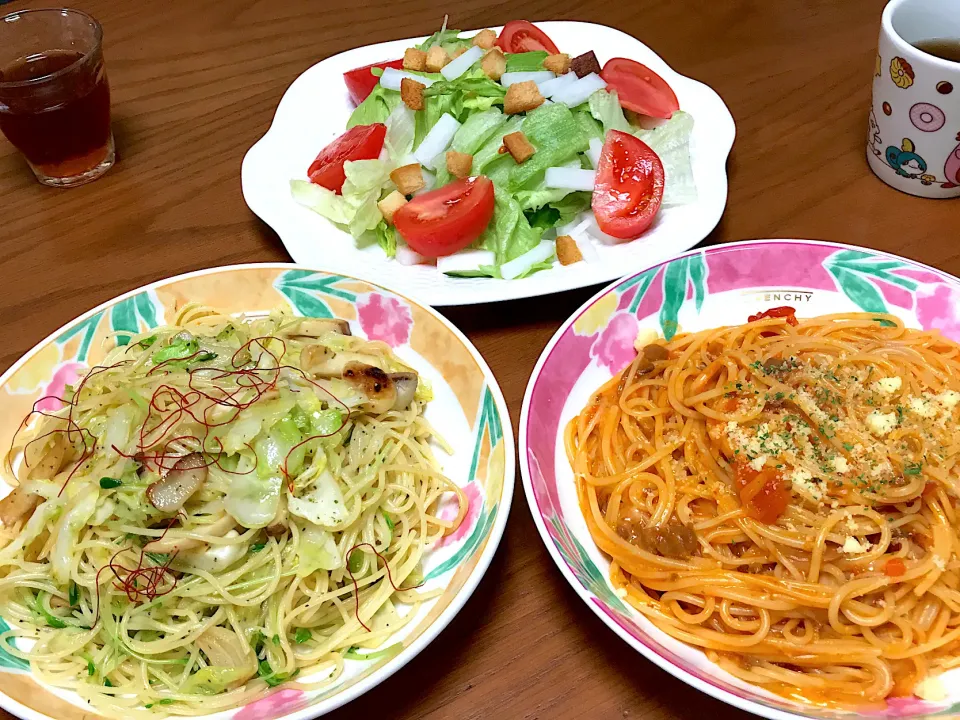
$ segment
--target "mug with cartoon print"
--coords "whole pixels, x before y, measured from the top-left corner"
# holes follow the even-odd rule
[[[884,9],[874,76],[867,142],[867,160],[874,173],[888,185],[913,195],[934,198],[960,197],[960,63],[922,51],[914,46],[935,39],[960,39],[960,0],[891,0]]]

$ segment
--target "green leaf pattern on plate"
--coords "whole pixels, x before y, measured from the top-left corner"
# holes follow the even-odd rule
[[[290,270],[279,276],[274,286],[289,302],[295,312],[306,317],[330,318],[335,317],[328,304],[317,296],[326,295],[353,303],[357,300],[354,293],[334,286],[345,279],[341,276],[320,274],[306,270]]]
[[[621,295],[628,289],[636,285],[637,290],[629,306],[628,310],[631,314],[635,314],[638,310],[639,306],[658,273],[658,268],[652,268],[623,283],[618,289]]]
[[[60,335],[56,340],[59,345],[63,345],[76,335],[81,335],[81,340],[79,349],[76,357],[76,361],[81,363],[85,362],[92,342],[96,335],[96,331],[103,316],[103,310],[86,319],[70,328]]]
[[[625,613],[630,612],[620,597],[616,595],[608,580],[588,555],[584,547],[569,531],[566,525],[555,515],[550,515],[548,529],[559,551],[580,582],[596,596],[618,611]]]
[[[679,312],[686,298],[688,284],[693,286],[696,311],[700,311],[705,300],[707,288],[707,268],[703,253],[680,258],[667,265],[663,277],[663,300],[659,317],[662,332],[665,339],[670,340],[679,330]]]
[[[157,308],[162,306],[151,291],[136,294],[118,303],[106,311],[101,311],[78,323],[61,334],[55,341],[62,346],[75,336],[80,335],[80,345],[75,358],[76,362],[86,363],[90,347],[105,313],[109,313],[110,327],[112,331],[136,334],[157,326],[162,320],[162,310],[158,317]],[[123,346],[129,343],[129,337],[124,334],[116,337],[117,346]]]
[[[110,311],[111,329],[115,332],[125,332],[133,334],[138,334],[146,329],[158,326],[156,310],[154,303],[148,292],[141,292],[113,306]],[[119,335],[116,341],[119,346],[128,345],[129,337],[125,335]]]
[[[902,262],[880,258],[857,250],[843,250],[830,255],[823,263],[824,268],[828,271],[840,291],[862,310],[866,312],[888,313],[889,309],[880,289],[876,284],[878,280],[890,283],[912,292],[917,289],[918,283],[910,278],[897,275],[890,271],[906,267]]]
[[[476,478],[484,437],[488,436],[492,455],[494,450],[503,439],[503,431],[493,395],[489,387],[485,387],[477,429],[476,439],[471,464],[468,482],[474,482]],[[464,543],[452,556],[428,572],[424,579],[429,580],[455,568],[472,555],[481,545],[496,517],[498,507],[496,503],[488,512],[481,513],[474,529]]]
[[[0,668],[7,670],[20,670],[29,671],[30,666],[29,662],[10,653],[8,649],[8,644],[12,642],[12,638],[7,638],[0,642]],[[10,632],[10,627],[4,619],[0,617],[0,638],[5,633]]]

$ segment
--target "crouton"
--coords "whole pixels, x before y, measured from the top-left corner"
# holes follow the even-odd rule
[[[588,52],[574,58],[570,62],[570,68],[574,71],[578,78],[582,78],[591,73],[595,73],[599,74],[601,70],[599,63],[593,51]]]
[[[394,191],[378,202],[378,207],[385,220],[392,225],[394,215],[407,201],[404,195],[398,191]]]
[[[517,131],[503,136],[503,146],[511,155],[519,165],[535,154],[536,150],[534,146],[528,141],[523,132]]]
[[[421,167],[417,162],[397,168],[391,172],[389,176],[396,186],[399,192],[404,195],[409,195],[425,187],[425,182]]]
[[[429,72],[439,72],[444,66],[450,62],[450,58],[446,50],[439,45],[435,45],[427,52],[426,59],[426,70]]]
[[[571,62],[569,55],[565,53],[559,53],[557,54],[549,55],[543,62],[544,69],[552,72],[558,75],[563,75],[569,71]]]
[[[448,171],[454,176],[461,179],[469,176],[471,173],[473,158],[471,154],[451,150],[446,152],[446,166]]]
[[[541,105],[545,100],[534,81],[530,80],[523,82],[512,84],[507,90],[504,100],[504,112],[507,114],[515,114],[532,110]]]
[[[487,52],[481,60],[481,69],[489,78],[495,81],[499,81],[506,69],[506,62],[504,54],[500,49],[495,47]]]
[[[561,235],[556,238],[556,255],[561,265],[569,265],[583,260],[583,257],[574,239],[568,235]]]
[[[420,71],[424,71],[426,67],[427,52],[414,48],[407,48],[404,53],[403,62],[403,67],[405,70]]]
[[[423,83],[418,82],[404,76],[401,80],[401,86],[400,91],[402,100],[409,109],[416,111],[424,109],[424,91],[426,87]]]
[[[486,50],[493,48],[497,38],[497,34],[492,29],[484,29],[472,38],[472,44]]]
[[[451,59],[455,59],[459,57],[464,54],[468,49],[464,47],[460,47],[454,51],[451,55]]]

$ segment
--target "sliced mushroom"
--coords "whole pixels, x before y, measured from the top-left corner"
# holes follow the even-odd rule
[[[389,374],[396,388],[396,399],[392,408],[395,410],[402,410],[408,408],[413,401],[418,387],[418,375],[414,372],[396,372]]]
[[[276,514],[271,522],[265,529],[267,535],[273,537],[277,537],[285,535],[288,531],[288,514],[286,502],[282,499]]]
[[[201,453],[192,453],[181,458],[164,478],[150,485],[147,489],[147,496],[152,505],[159,510],[166,513],[173,513],[179,511],[187,501],[204,483],[207,477],[207,464]]]
[[[248,643],[229,628],[217,626],[206,630],[196,640],[197,646],[202,650],[211,666],[239,669],[244,673],[233,681],[237,684],[244,682],[257,673],[257,660]]]
[[[377,415],[385,413],[393,408],[397,400],[397,392],[395,384],[389,375],[377,367],[357,362],[351,362],[344,368],[342,379],[350,384],[364,395],[367,399],[367,405],[370,412]]]
[[[350,336],[351,332],[348,321],[334,318],[305,318],[298,323],[296,327],[291,328],[287,333],[290,337],[299,338],[318,338],[327,333],[335,333],[343,335]]]
[[[347,366],[352,363],[361,363],[371,365],[376,365],[376,357],[350,352],[336,352],[321,344],[315,343],[302,348],[300,361],[301,367],[305,372],[322,377],[337,377],[342,375]]]
[[[0,522],[4,527],[9,527],[31,515],[42,499],[39,495],[27,492],[23,488],[18,487],[0,501]]]
[[[184,552],[209,545],[201,539],[168,536],[161,539],[152,541],[144,545],[144,551],[159,553],[165,553]],[[208,525],[192,529],[193,532],[202,533],[211,537],[222,537],[236,526],[236,520],[230,515],[225,513],[221,518]]]
[[[45,437],[30,442],[24,447],[23,465],[20,470],[21,480],[34,479],[52,479],[59,473],[65,458],[68,446],[63,432],[55,431]]]

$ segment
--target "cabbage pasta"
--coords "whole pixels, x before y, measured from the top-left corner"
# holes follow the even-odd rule
[[[4,480],[15,488],[0,504],[0,613],[12,628],[0,636],[10,652],[27,660],[38,680],[76,692],[98,712],[115,718],[205,714],[246,705],[285,681],[330,683],[342,673],[345,658],[377,653],[435,592],[420,589],[424,552],[458,526],[466,511],[466,497],[441,471],[433,448],[450,452],[422,414],[431,397],[430,387],[385,344],[352,336],[344,320],[295,318],[278,312],[262,317],[232,317],[202,306],[188,304],[169,325],[135,336],[118,336],[117,347],[59,400],[57,410],[34,410],[21,427],[5,460]],[[458,506],[454,517],[443,520],[439,508],[448,501]]]

